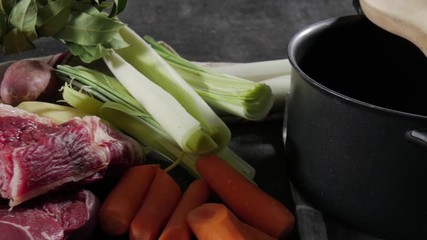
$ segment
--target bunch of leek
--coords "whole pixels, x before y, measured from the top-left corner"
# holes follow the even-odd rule
[[[114,126],[136,139],[149,150],[153,150],[162,155],[176,164],[180,163],[190,174],[197,176],[198,174],[195,168],[195,162],[199,155],[190,153],[185,153],[179,145],[174,140],[153,118],[147,111],[128,91],[116,78],[96,70],[80,66],[58,65],[57,72],[60,73],[61,78],[68,82],[63,89],[63,98],[68,104],[89,114],[97,115],[106,120]],[[253,179],[255,174],[255,170],[231,150],[227,147],[225,147],[215,154],[229,162],[236,169],[249,179]],[[167,112],[169,109],[160,109]]]
[[[77,108],[85,109],[89,113],[99,115],[167,157],[173,160],[178,158],[194,160],[198,154],[226,154],[222,158],[229,159],[237,169],[250,175],[253,170],[227,148],[231,134],[228,128],[211,107],[253,120],[261,119],[268,113],[272,103],[271,89],[266,86],[238,80],[237,84],[232,77],[221,76],[212,80],[211,76],[194,73],[190,66],[185,65],[188,69],[180,70],[169,63],[145,41],[119,20],[117,16],[126,7],[126,0],[103,1],[81,0],[60,0],[54,1],[32,0],[19,0],[15,1],[2,1],[0,5],[0,46],[5,54],[27,51],[34,48],[33,41],[41,37],[53,37],[65,43],[72,55],[77,56],[84,62],[90,64],[101,57],[115,78],[105,75],[92,77],[97,80],[90,83],[77,79],[85,79],[77,76],[85,70],[77,69],[80,73],[72,75],[65,66],[57,70],[71,77],[68,85],[64,87],[64,100]],[[205,83],[212,90],[199,88]],[[234,89],[231,91],[222,91],[225,89]],[[85,89],[79,92],[74,89]],[[198,83],[190,81],[197,79]],[[150,43],[155,47],[154,41]]]
[[[290,85],[292,66],[288,58],[282,59],[268,60],[252,62],[193,62],[197,64],[209,69],[212,71],[245,79],[266,84],[271,88],[274,99],[274,103],[271,112],[283,112],[285,108],[285,102],[290,90]]]
[[[214,152],[222,149],[228,145],[231,135],[230,131],[226,125],[212,109],[181,77],[178,73],[155,52],[147,43],[128,27],[124,27],[120,31],[121,38],[125,40],[129,45],[129,47],[112,50],[104,57],[104,61],[110,70],[116,78],[127,90],[146,110],[161,127],[166,130],[180,147],[186,152],[198,154],[204,154]]]
[[[274,96],[270,87],[266,84],[262,82],[253,81],[212,70],[206,67],[197,64],[185,59],[169,48],[153,39],[149,36],[145,36],[144,40],[148,42],[157,52],[161,56],[165,59],[200,96],[211,106],[217,110],[226,113],[249,120],[256,121],[264,119],[270,111],[274,102]]]

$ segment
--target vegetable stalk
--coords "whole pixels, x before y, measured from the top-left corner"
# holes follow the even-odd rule
[[[166,62],[176,70],[182,77],[209,105],[218,110],[247,119],[256,121],[264,119],[270,111],[274,102],[274,97],[271,88],[265,83],[253,81],[221,73],[187,60],[155,40],[148,36],[144,36],[144,40],[148,42]]]
[[[117,79],[101,72],[81,66],[72,67],[67,65],[58,65],[57,70],[60,74],[60,78],[68,82],[63,88],[63,98],[65,102],[74,107],[90,114],[97,115],[104,119],[120,130],[133,137],[149,150],[153,150],[172,162],[180,159],[180,165],[190,173],[195,176],[200,176],[195,168],[195,162],[200,156],[195,154],[184,153],[182,149],[171,137],[152,117],[140,103],[134,98],[129,93],[120,83]],[[246,178],[253,179],[255,175],[255,170],[229,148],[226,147],[215,154],[224,159],[238,171],[242,173]]]
[[[199,122],[183,108],[183,107],[173,96],[151,81],[137,70],[133,66],[129,64],[115,52],[111,51],[104,59],[107,65],[116,77],[130,93],[147,111],[172,137],[186,152],[201,153],[213,152],[218,146],[202,128]]]
[[[226,125],[213,110],[170,65],[161,58],[141,37],[128,27],[124,27],[120,31],[121,37],[130,45],[126,48],[116,49],[104,57],[105,62],[111,71],[116,77],[125,87],[147,110],[153,117],[177,142],[186,152],[190,152],[198,154],[208,153],[222,149],[228,145],[231,135],[230,131]],[[164,103],[164,109],[160,106]]]

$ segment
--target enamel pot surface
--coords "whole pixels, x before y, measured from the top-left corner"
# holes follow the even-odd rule
[[[289,172],[293,185],[312,205],[327,215],[364,232],[388,239],[427,239],[427,92],[425,86],[427,79],[427,59],[418,48],[408,41],[381,29],[361,15],[355,15],[326,20],[312,25],[295,34],[288,46],[289,58],[293,66],[290,94],[287,103],[287,119],[285,125],[286,136],[285,145],[289,155]]]

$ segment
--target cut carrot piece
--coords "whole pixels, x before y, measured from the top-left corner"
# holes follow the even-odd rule
[[[107,196],[105,200],[102,204],[99,211],[99,220],[101,228],[108,234],[115,236],[125,234],[128,230],[131,222],[135,214],[141,205],[149,188],[156,170],[160,166],[152,164],[145,165],[141,165],[132,167],[126,171],[117,184]]]
[[[234,213],[223,204],[217,203],[206,203],[195,208],[188,213],[187,218],[188,223],[198,240],[219,240],[217,239],[226,240],[274,240],[274,238],[263,232],[239,220]]]
[[[272,236],[280,239],[285,237],[293,230],[295,220],[294,216],[284,204],[261,189],[248,180],[231,166],[221,159],[216,156],[206,155],[196,161],[196,167],[200,174],[207,182],[211,188],[232,211],[244,222]]]
[[[279,238],[275,238],[260,230],[246,223],[241,221],[241,227],[242,227],[244,231],[246,231],[251,238],[249,239],[258,240],[276,240]]]
[[[173,178],[166,172],[163,169],[157,168],[156,172],[143,204],[141,206],[137,212],[131,224],[129,232],[129,236],[131,240],[151,240],[158,239],[162,229],[166,224],[168,220],[181,198],[182,192],[179,186]]]
[[[188,186],[181,199],[160,236],[159,240],[190,240],[193,234],[190,229],[186,220],[187,215],[189,211],[197,207],[206,202],[208,198],[210,193],[210,189],[208,185],[204,179],[197,179]]]

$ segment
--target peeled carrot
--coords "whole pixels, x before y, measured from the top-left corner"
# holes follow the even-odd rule
[[[129,236],[131,240],[153,240],[158,238],[162,229],[166,224],[173,211],[181,198],[182,192],[179,186],[173,178],[166,172],[163,169],[157,168],[156,172],[143,204],[141,206],[137,212],[131,224],[129,232]]]
[[[231,166],[221,159],[215,156],[205,155],[196,161],[196,167],[201,176],[205,179],[211,188],[232,211],[244,222],[276,238],[282,239],[288,235],[293,230],[295,220],[294,216],[285,205],[258,187],[248,180]]]
[[[188,223],[198,240],[215,240],[219,239],[224,240],[274,240],[274,238],[263,232],[239,220],[234,213],[223,204],[217,203],[206,203],[195,208],[188,213],[187,218]]]
[[[249,233],[249,236],[251,236],[251,239],[256,240],[277,240],[277,238],[275,238],[260,230],[246,223],[241,221],[241,225],[244,230],[245,231]]]
[[[99,221],[102,228],[106,233],[115,236],[125,234],[128,230],[131,222],[136,212],[142,203],[152,181],[154,175],[159,165],[147,164],[131,167],[126,171],[117,184],[107,196],[105,200],[102,204],[99,211]]]
[[[196,179],[188,186],[164,229],[161,234],[159,240],[188,240],[192,239],[193,234],[190,229],[186,220],[187,215],[189,211],[202,204],[206,202],[208,198],[210,193],[210,189],[205,180],[201,179]]]

